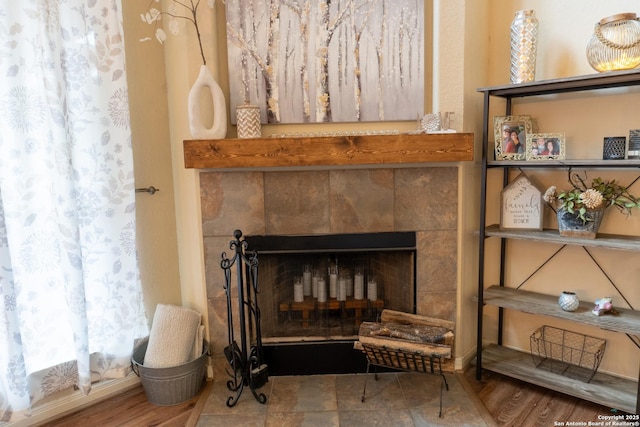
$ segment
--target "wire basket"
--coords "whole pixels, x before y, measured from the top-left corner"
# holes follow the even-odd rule
[[[561,375],[589,383],[596,373],[605,351],[606,344],[605,340],[545,325],[534,332],[530,338],[530,345],[533,361],[536,367]]]

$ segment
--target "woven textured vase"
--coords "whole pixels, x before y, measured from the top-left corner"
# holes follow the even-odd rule
[[[259,107],[248,103],[242,105],[237,107],[236,110],[237,128],[238,138],[261,138],[261,130],[260,111]]]
[[[571,312],[576,310],[579,306],[580,302],[576,294],[576,293],[568,291],[563,291],[560,296],[558,301],[559,305],[562,309],[562,310]]]
[[[576,237],[594,239],[596,236],[604,215],[606,209],[589,210],[584,214],[587,219],[586,222],[581,219],[576,212],[572,213],[563,208],[558,208],[557,215],[559,232],[561,236],[570,237]]]

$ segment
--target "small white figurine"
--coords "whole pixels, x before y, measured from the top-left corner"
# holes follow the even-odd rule
[[[604,297],[595,301],[595,305],[592,311],[592,313],[598,316],[609,313],[612,314],[617,314],[617,312],[614,308],[612,302],[612,297]]]

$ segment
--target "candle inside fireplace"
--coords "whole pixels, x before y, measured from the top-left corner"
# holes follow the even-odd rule
[[[338,287],[337,300],[340,301],[346,301],[347,287],[347,281],[345,277],[340,277],[338,280]]]
[[[329,279],[329,297],[334,298],[338,297],[337,296],[337,269],[332,269],[330,270]]]
[[[318,296],[318,283],[320,278],[319,273],[320,272],[316,271],[313,276],[312,279],[312,294],[313,298],[317,298]]]
[[[363,274],[359,272],[357,272],[356,274],[355,272],[354,283],[354,299],[359,300],[365,299],[364,298],[364,285]]]
[[[318,282],[318,286],[317,295],[318,302],[326,302],[327,300],[327,293],[326,282],[324,278],[319,278]]]
[[[308,296],[312,295],[311,271],[311,266],[307,265],[304,266],[304,267],[302,283],[303,285],[303,292],[304,296]]]
[[[303,285],[301,279],[297,277],[294,283],[294,301],[297,302],[303,302],[304,300]]]
[[[368,283],[367,292],[367,296],[370,301],[376,301],[377,299],[377,283],[375,279],[370,279]]]

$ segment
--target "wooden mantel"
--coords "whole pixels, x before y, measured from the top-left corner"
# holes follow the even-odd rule
[[[447,133],[445,134],[394,134],[309,137],[203,140],[184,140],[184,155],[186,168],[204,169],[298,167],[315,166],[338,166],[412,164],[439,162],[473,161],[474,133]]]

